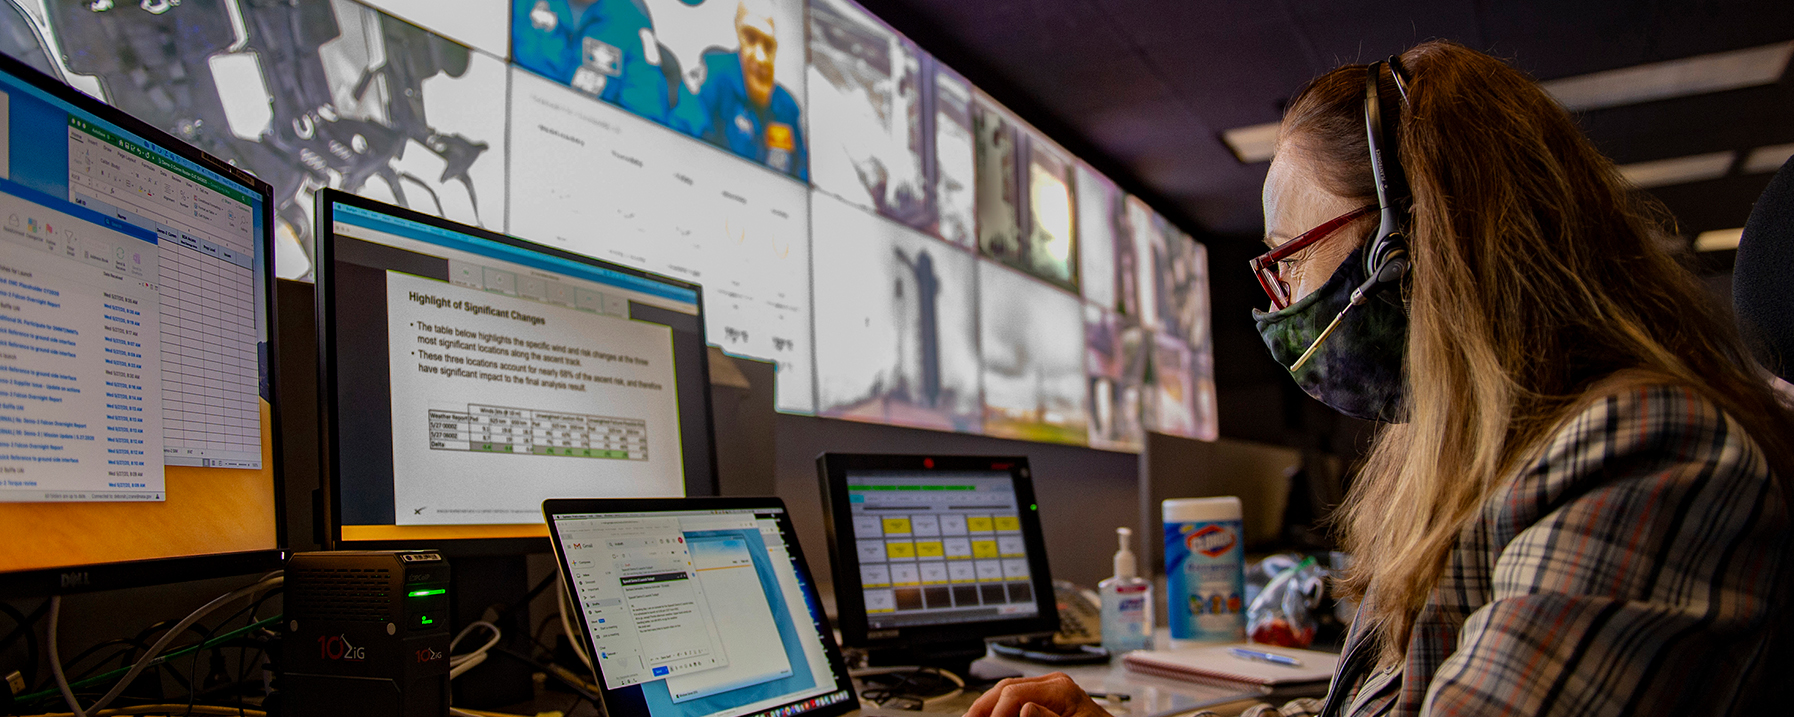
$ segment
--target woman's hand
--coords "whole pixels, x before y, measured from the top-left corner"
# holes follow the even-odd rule
[[[964,717],[1113,717],[1080,688],[1063,672],[1036,677],[1004,679],[978,698]]]

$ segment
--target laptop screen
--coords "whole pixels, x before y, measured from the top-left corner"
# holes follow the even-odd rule
[[[567,513],[552,516],[555,540],[587,631],[587,646],[606,691],[607,704],[618,717],[789,717],[853,700],[838,659],[823,636],[830,630],[781,507],[760,506],[734,509]]]

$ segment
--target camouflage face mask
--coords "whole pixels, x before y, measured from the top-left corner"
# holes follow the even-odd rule
[[[1385,289],[1345,314],[1340,325],[1300,369],[1291,371],[1292,378],[1307,394],[1346,415],[1362,419],[1393,423],[1404,422],[1405,382],[1403,371],[1408,325],[1399,291]],[[1323,286],[1282,310],[1269,313],[1253,309],[1253,316],[1258,330],[1274,359],[1288,370],[1350,302],[1352,291],[1368,279],[1361,248],[1352,252]]]

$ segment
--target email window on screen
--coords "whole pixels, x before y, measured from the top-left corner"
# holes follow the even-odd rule
[[[562,520],[559,532],[609,689],[638,684],[645,702],[654,717],[707,717],[773,706],[833,689],[832,681],[810,653],[821,644],[810,615],[793,613],[802,591],[792,570],[779,571],[769,543],[781,541],[776,530],[769,536],[751,514],[635,519],[626,522]],[[631,636],[663,624],[681,624],[693,643],[701,627],[721,641],[717,652],[701,658],[675,658],[662,665],[644,658],[655,641],[639,637],[632,652]],[[667,559],[681,556],[688,563],[685,582],[670,576],[673,571],[647,563],[606,569],[611,548],[630,548],[633,540],[649,553],[661,552]],[[627,574],[663,576],[648,612],[638,611],[638,594],[628,592]],[[688,613],[664,606],[680,603],[673,595],[693,595]],[[777,554],[789,562],[781,543]],[[597,561],[585,558],[595,552],[602,553]],[[702,658],[706,665],[691,665]]]
[[[675,517],[621,522],[570,523],[562,535],[566,556],[574,568],[575,588],[592,632],[593,650],[603,668],[607,686],[613,689],[673,675],[716,668],[726,664],[719,633],[709,617],[708,600]]]
[[[672,701],[679,703],[769,681],[792,674],[792,663],[783,650],[772,612],[772,597],[762,588],[746,538],[735,531],[705,531],[685,533],[696,570],[707,594],[720,597],[710,601],[711,622],[719,628],[729,660],[728,667],[672,677],[666,681]]]

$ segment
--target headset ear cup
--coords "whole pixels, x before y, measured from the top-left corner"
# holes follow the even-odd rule
[[[1396,248],[1396,243],[1401,241],[1400,228],[1386,231],[1380,230],[1371,240],[1363,255],[1364,266],[1367,276],[1376,277],[1387,260],[1388,255]]]
[[[1411,266],[1406,235],[1399,230],[1380,235],[1365,254],[1366,270],[1370,279],[1366,284],[1380,291],[1390,285],[1399,284],[1407,274]]]
[[[1389,234],[1377,249],[1378,275],[1380,281],[1390,282],[1399,280],[1405,275],[1409,265],[1408,241],[1404,233],[1399,231]],[[1399,271],[1391,276],[1384,276],[1385,269],[1389,267],[1392,261],[1399,261]]]

